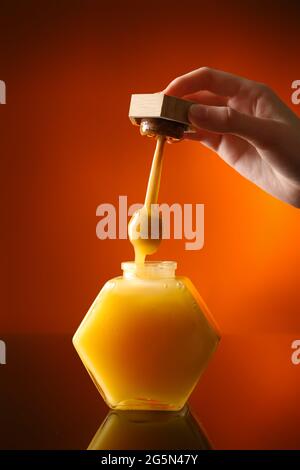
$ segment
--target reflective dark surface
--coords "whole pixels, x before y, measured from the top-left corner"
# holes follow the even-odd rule
[[[10,336],[6,338],[7,350],[7,364],[0,369],[0,414],[1,418],[0,437],[0,449],[88,449],[161,449],[205,449],[211,446],[200,424],[187,407],[179,412],[110,411],[101,398],[81,363],[72,345],[70,336]]]
[[[198,422],[192,415],[187,407],[179,412],[150,412],[110,411],[101,398],[85,370],[73,347],[69,336],[10,336],[6,338],[7,350],[7,364],[0,369],[1,386],[0,391],[0,414],[1,418],[0,435],[0,449],[88,449],[181,449],[202,449],[211,447],[205,433]]]
[[[178,413],[154,412],[122,412],[110,411],[102,399],[83,366],[71,342],[71,335],[17,336],[1,335],[7,346],[7,365],[0,365],[0,449],[85,449],[89,448],[108,449],[203,449],[210,447],[217,449],[300,449],[299,431],[300,407],[294,407],[299,398],[300,368],[290,363],[290,346],[293,336],[278,335],[266,336],[223,336],[219,348],[190,398],[190,410],[185,409]],[[260,362],[254,361],[253,356],[260,357]]]
[[[100,426],[97,432],[89,445],[88,449],[93,450],[131,449],[132,450],[140,449],[157,450],[194,449],[205,450],[213,448],[200,424],[191,413],[187,406],[179,412],[141,411],[111,411]]]

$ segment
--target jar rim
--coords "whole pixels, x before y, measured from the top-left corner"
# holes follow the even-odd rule
[[[133,261],[127,261],[121,263],[121,267],[124,273],[124,275],[128,274],[130,275],[134,275],[138,277],[144,275],[154,277],[174,277],[175,271],[177,267],[177,262],[173,261],[146,261],[140,264]]]

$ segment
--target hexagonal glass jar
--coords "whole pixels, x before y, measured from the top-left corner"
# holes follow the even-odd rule
[[[78,329],[73,338],[73,343],[82,361],[106,403],[113,409],[142,410],[178,410],[183,407],[216,348],[220,338],[218,330],[197,290],[188,278],[175,276],[176,262],[147,262],[141,266],[131,262],[122,263],[123,276],[112,279],[104,285]]]

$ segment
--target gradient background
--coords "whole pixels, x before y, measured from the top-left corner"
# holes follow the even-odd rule
[[[300,106],[291,105],[291,82],[299,78],[299,5],[281,1],[244,2],[198,1],[185,2],[153,1],[144,3],[140,1],[114,2],[86,1],[0,2],[0,78],[7,84],[7,105],[0,106],[2,278],[0,336],[36,334],[73,334],[105,280],[120,274],[120,262],[133,258],[132,248],[127,240],[100,240],[96,238],[96,207],[103,202],[117,203],[119,195],[128,195],[128,204],[143,201],[154,145],[152,139],[142,138],[127,117],[131,93],[157,92],[178,75],[204,65],[229,71],[270,85],[299,116]],[[205,203],[205,247],[200,251],[184,251],[184,241],[164,241],[156,258],[177,260],[178,272],[192,278],[218,323],[225,339],[192,397],[192,404],[198,408],[213,431],[220,447],[267,448],[300,447],[299,424],[300,366],[293,366],[290,361],[292,340],[300,338],[300,284],[299,211],[271,197],[237,174],[213,153],[196,143],[184,143],[167,147],[160,196],[160,202]]]

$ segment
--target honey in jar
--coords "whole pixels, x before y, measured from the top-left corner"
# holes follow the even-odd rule
[[[219,339],[218,331],[202,299],[189,279],[175,276],[176,262],[146,262],[140,265],[133,262],[122,263],[123,275],[106,282],[73,338],[73,342],[84,364],[102,396],[109,406],[116,409],[167,410],[178,410],[183,407],[217,346]]]

